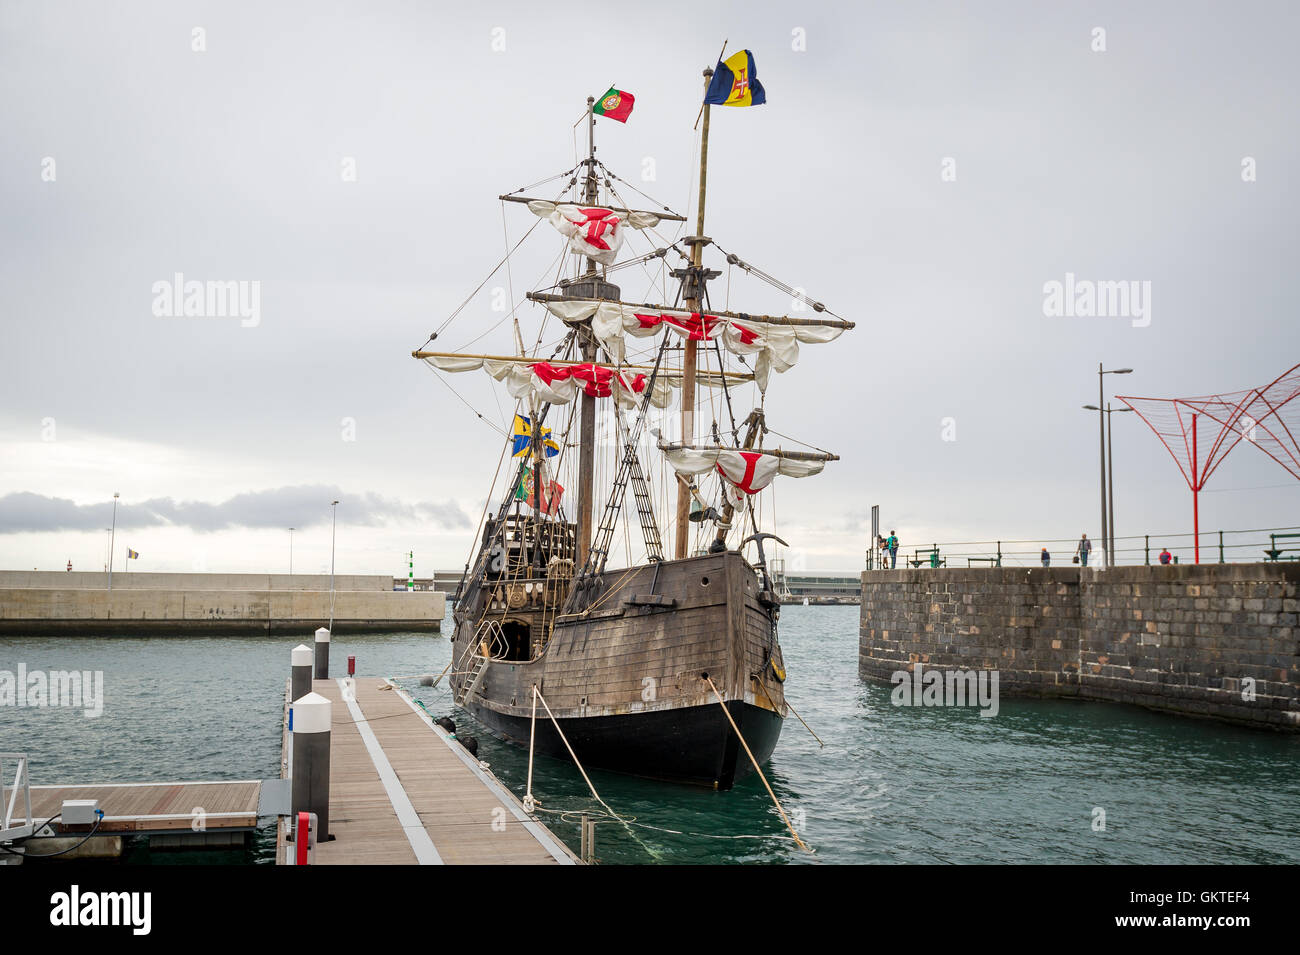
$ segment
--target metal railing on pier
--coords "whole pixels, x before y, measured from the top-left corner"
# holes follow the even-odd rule
[[[981,566],[1042,566],[1041,555],[1044,547],[1050,555],[1050,566],[1072,566],[1080,538],[1071,538],[933,542],[911,542],[899,549],[898,566],[909,569],[932,566],[931,552],[936,551],[943,566],[954,568]],[[1202,531],[1200,537],[1201,563],[1225,563],[1300,560],[1300,526],[1236,530]],[[1117,536],[1115,540],[1115,566],[1151,565],[1160,563],[1160,553],[1166,549],[1171,553],[1171,563],[1190,563],[1194,560],[1195,542],[1192,532]],[[1101,541],[1094,542],[1088,566],[1096,567],[1104,564]],[[867,569],[882,568],[880,550],[868,550]]]

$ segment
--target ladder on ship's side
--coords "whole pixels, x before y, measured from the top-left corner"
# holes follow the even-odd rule
[[[469,657],[469,668],[464,674],[464,678],[454,696],[454,702],[459,706],[464,706],[467,701],[473,697],[482,684],[490,657],[498,649],[504,649],[504,635],[497,620],[486,620],[479,627],[472,642],[468,645],[458,664],[457,669],[464,665],[466,658]],[[483,653],[483,643],[488,642],[488,654]]]
[[[456,705],[463,706],[478,690],[482,682],[488,661],[487,657],[475,654],[471,661],[470,668],[466,674],[466,679],[462,682],[459,690],[455,698]]]

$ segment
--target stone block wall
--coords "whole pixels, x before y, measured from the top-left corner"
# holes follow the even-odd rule
[[[1133,703],[1157,709],[1285,729],[1300,729],[1300,640],[1296,625],[1300,596],[1300,565],[1282,563],[1121,567],[1110,570],[1070,568],[991,568],[870,571],[862,575],[859,671],[861,678],[888,681],[897,670],[911,670],[918,662],[934,669],[998,669],[1001,692],[1013,695],[1066,696]]]

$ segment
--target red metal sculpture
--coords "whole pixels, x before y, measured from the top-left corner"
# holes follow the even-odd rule
[[[1190,398],[1168,399],[1115,396],[1136,412],[1152,429],[1176,461],[1193,495],[1195,561],[1199,564],[1199,493],[1212,473],[1232,449],[1243,441],[1257,446],[1295,476],[1300,479],[1300,446],[1295,438],[1300,432],[1300,406],[1291,406],[1292,399],[1300,395],[1300,367],[1299,363],[1262,388],[1217,395]]]

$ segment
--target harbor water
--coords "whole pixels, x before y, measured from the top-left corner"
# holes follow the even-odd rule
[[[858,608],[849,606],[790,606],[782,610],[781,639],[788,670],[787,697],[826,744],[823,749],[793,716],[764,771],[812,853],[795,846],[760,780],[752,775],[728,792],[712,792],[594,772],[591,777],[603,800],[627,822],[599,819],[596,854],[601,863],[1300,863],[1300,738],[1102,703],[1003,699],[991,719],[974,708],[893,706],[890,687],[857,679]],[[29,753],[33,784],[263,778],[279,774],[281,704],[293,640],[263,637],[10,637],[0,638],[0,669],[103,671],[103,714],[92,718],[77,708],[0,707],[0,751]],[[527,753],[493,739],[452,703],[448,689],[419,687],[419,674],[439,674],[450,658],[445,636],[410,633],[352,635],[340,631],[332,642],[331,673],[343,675],[349,653],[367,677],[393,676],[435,715],[452,715],[460,732],[478,736],[480,758],[520,796],[526,787]],[[576,851],[579,839],[578,813],[601,811],[573,765],[539,757],[533,786],[547,825]],[[266,826],[246,852],[152,851],[136,846],[125,861],[152,864],[268,864],[273,861],[274,827]]]

